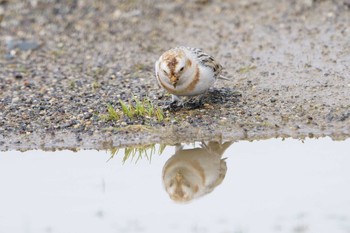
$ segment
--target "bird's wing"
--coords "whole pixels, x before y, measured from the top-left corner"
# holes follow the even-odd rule
[[[217,62],[216,62],[214,58],[201,50],[202,49],[187,47],[183,47],[186,49],[190,51],[196,55],[197,59],[202,65],[210,68],[213,70],[215,78],[219,78],[222,70],[222,66]]]
[[[227,167],[225,159],[222,159],[220,162],[220,166],[219,173],[215,181],[214,181],[206,187],[205,194],[212,192],[214,189],[222,183],[225,177],[227,171]]]

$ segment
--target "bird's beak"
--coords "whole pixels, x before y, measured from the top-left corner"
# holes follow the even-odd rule
[[[178,173],[177,173],[175,178],[177,182],[181,182],[183,178],[182,174]]]
[[[174,87],[175,88],[176,88],[177,82],[178,80],[176,76],[172,75],[170,79],[171,82]]]

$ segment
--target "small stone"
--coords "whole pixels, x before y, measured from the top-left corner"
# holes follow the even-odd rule
[[[73,121],[71,121],[66,123],[62,125],[61,124],[61,128],[66,128],[70,127],[76,123]]]
[[[11,40],[7,41],[7,49],[10,51],[12,51],[17,48],[22,51],[25,51],[34,50],[40,47],[40,45],[39,43],[35,41],[23,40]]]
[[[14,75],[14,78],[17,79],[22,79],[23,78],[22,74],[18,73]]]
[[[350,0],[344,0],[344,5],[348,7],[350,10]]]
[[[89,113],[84,113],[83,116],[84,119],[88,119],[92,117],[92,113],[88,112]]]

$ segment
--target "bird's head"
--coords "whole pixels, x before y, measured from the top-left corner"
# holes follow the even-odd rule
[[[181,171],[177,171],[171,178],[167,180],[166,184],[166,190],[168,193],[170,198],[175,201],[177,202],[184,203],[188,202],[194,199],[195,197],[196,192],[197,194],[199,188],[197,183],[195,183],[184,174],[183,175]]]
[[[159,68],[161,73],[166,77],[165,81],[169,84],[176,88],[177,85],[181,84],[183,80],[181,80],[181,78],[186,70],[191,66],[191,61],[187,58],[185,53],[180,49],[173,49],[175,50],[170,50],[164,53],[161,57],[161,61],[159,64]]]

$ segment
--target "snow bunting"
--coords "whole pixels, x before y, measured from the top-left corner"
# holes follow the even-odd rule
[[[225,151],[233,142],[226,142],[222,144],[215,142],[210,142],[208,143],[202,143],[201,148],[185,149],[180,145],[177,146],[175,154],[165,163],[163,170],[163,184],[166,191],[172,200],[184,203],[203,196],[213,191],[217,186],[221,184],[225,176],[227,169],[225,159],[221,159]]]
[[[184,47],[177,47],[164,52],[155,63],[155,72],[159,85],[171,94],[172,94],[172,102],[179,101],[179,96],[196,96],[204,93],[214,84],[215,80],[219,77],[223,67],[215,61],[213,57],[196,48]]]

